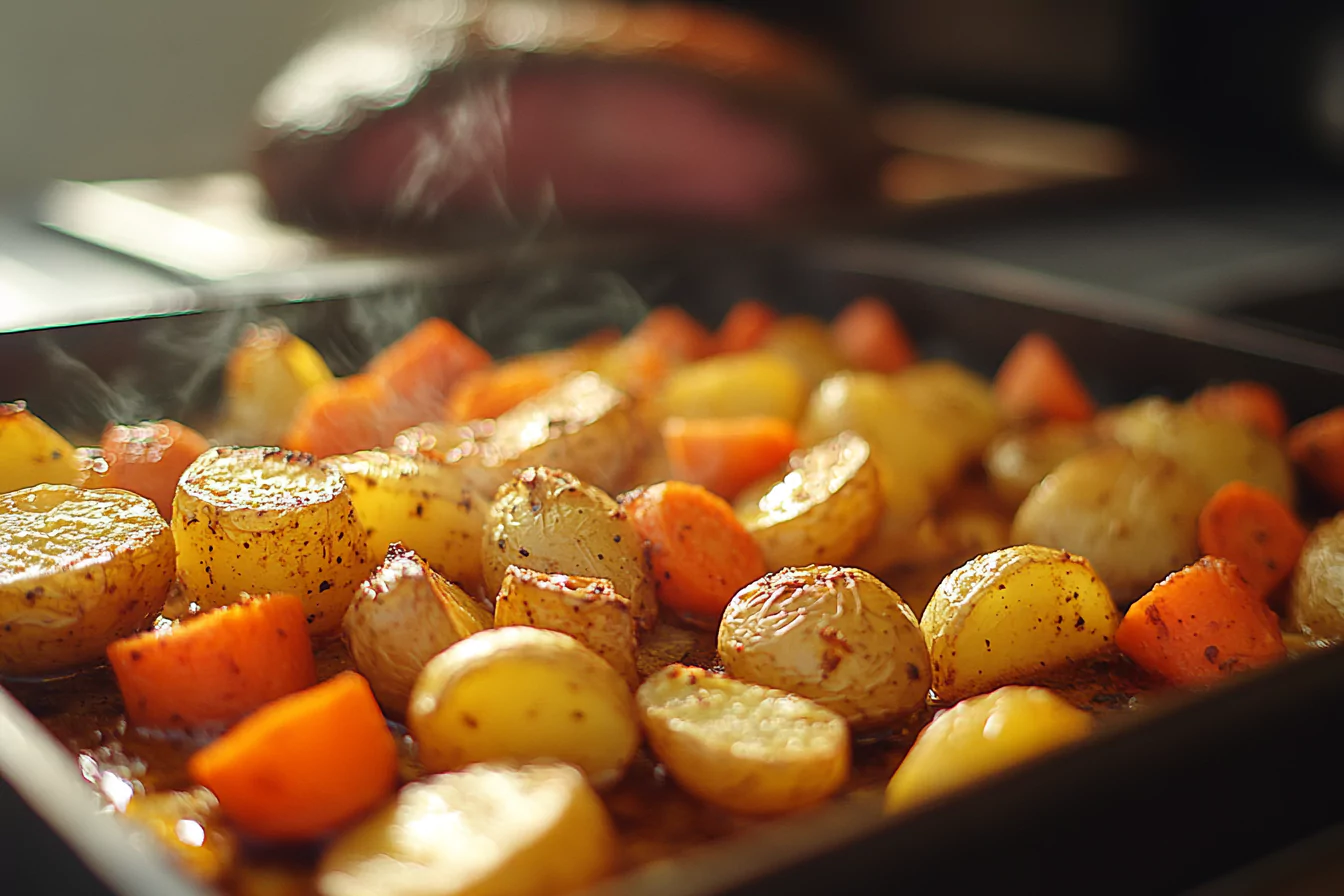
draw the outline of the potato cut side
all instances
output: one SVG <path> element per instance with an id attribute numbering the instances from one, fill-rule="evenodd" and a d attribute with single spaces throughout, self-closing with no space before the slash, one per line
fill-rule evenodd
<path id="1" fill-rule="evenodd" d="M 738 812 L 764 814 L 792 811 L 815 803 L 834 793 L 847 779 L 850 761 L 849 731 L 842 717 L 807 698 L 741 681 L 693 667 L 673 665 L 651 676 L 637 691 L 637 705 L 652 748 L 679 785 L 705 801 Z"/>
<path id="2" fill-rule="evenodd" d="M 175 575 L 173 536 L 151 500 L 120 490 L 83 490 L 69 486 L 41 485 L 0 496 L 0 673 L 12 675 L 43 675 L 101 661 L 110 642 L 140 630 L 163 607 Z"/>
<path id="3" fill-rule="evenodd" d="M 436 572 L 471 592 L 481 585 L 480 540 L 484 525 L 486 501 L 469 484 L 461 468 L 424 457 L 406 457 L 382 451 L 365 451 L 325 459 L 343 473 L 357 516 L 366 530 L 371 556 L 384 556 L 391 544 L 399 542 L 425 559 Z"/>
<path id="4" fill-rule="evenodd" d="M 603 878 L 615 868 L 616 842 L 613 825 L 601 800 L 577 770 L 559 763 L 518 766 L 479 764 L 461 771 L 432 776 L 404 787 L 391 804 L 341 836 L 327 849 L 317 869 L 316 890 L 323 896 L 546 896 L 580 889 Z"/>
<path id="5" fill-rule="evenodd" d="M 321 355 L 308 343 L 292 334 L 279 321 L 246 328 L 227 360 L 224 373 L 223 411 L 220 432 L 227 441 L 247 445 L 274 445 L 283 439 L 297 410 L 310 390 L 333 379 L 333 375 Z"/>
<path id="6" fill-rule="evenodd" d="M 0 403 L 0 494 L 27 488 L 41 484 L 70 485 L 79 481 L 81 471 L 73 446 L 63 437 L 36 416 L 29 412 L 23 402 Z"/>
<path id="7" fill-rule="evenodd" d="M 569 635 L 535 628 L 517 626 L 487 630 L 454 645 L 431 660 L 417 680 L 409 707 L 408 725 L 419 746 L 421 760 L 429 771 L 456 770 L 476 762 L 556 760 L 576 765 L 599 787 L 615 783 L 623 774 L 641 740 L 633 699 L 626 681 L 610 665 Z"/>
<path id="8" fill-rule="evenodd" d="M 216 447 L 199 457 L 179 479 L 172 524 L 178 552 L 178 577 L 189 598 L 209 609 L 236 601 L 242 593 L 287 592 L 302 598 L 312 634 L 324 634 L 336 630 L 357 588 L 372 570 L 365 532 L 357 517 L 340 470 L 309 455 L 277 448 Z"/>
<path id="9" fill-rule="evenodd" d="M 953 700 L 988 691 L 1005 684 L 1029 680 L 1043 672 L 1083 661 L 1112 648 L 1120 616 L 1104 583 L 1086 559 L 1060 550 L 1025 544 L 982 555 L 945 577 L 925 610 L 920 624 L 928 645 L 933 672 L 932 690 L 943 700 Z"/>
<path id="10" fill-rule="evenodd" d="M 872 534 L 883 511 L 882 489 L 876 464 L 871 457 L 869 442 L 848 430 L 805 451 L 798 452 L 791 458 L 788 471 L 780 478 L 750 487 L 737 500 L 736 514 L 759 544 L 769 569 L 825 563 L 840 564 L 851 558 Z"/>
<path id="11" fill-rule="evenodd" d="M 629 600 L 618 593 L 610 580 L 559 574 L 548 574 L 514 566 L 509 566 L 495 603 L 494 623 L 496 627 L 528 626 L 560 632 L 572 636 L 613 666 L 632 687 L 638 684 L 636 623 Z"/>
<path id="12" fill-rule="evenodd" d="M 714 418 L 760 416 L 797 420 L 803 409 L 808 387 L 802 375 L 789 362 L 778 356 L 763 352 L 749 352 L 710 358 L 687 365 L 673 372 L 664 384 L 658 403 L 660 411 L 667 416 L 689 418 L 709 417 Z"/>
<path id="13" fill-rule="evenodd" d="M 394 544 L 387 550 L 384 561 L 361 586 L 345 612 L 342 624 L 344 637 L 358 671 L 365 676 L 383 709 L 397 718 L 404 717 L 417 676 L 430 659 L 454 643 L 492 626 L 491 613 L 467 593 L 435 572 L 426 561 L 401 544 Z"/>

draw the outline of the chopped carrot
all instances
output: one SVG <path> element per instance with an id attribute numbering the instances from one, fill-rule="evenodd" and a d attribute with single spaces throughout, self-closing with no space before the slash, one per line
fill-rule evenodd
<path id="1" fill-rule="evenodd" d="M 738 302 L 731 308 L 721 323 L 716 334 L 717 350 L 721 352 L 741 352 L 754 350 L 763 343 L 778 315 L 771 307 L 755 299 L 747 299 Z"/>
<path id="2" fill-rule="evenodd" d="M 365 366 L 365 373 L 382 380 L 401 401 L 413 409 L 406 412 L 414 418 L 413 423 L 426 421 L 434 417 L 455 385 L 465 374 L 488 366 L 491 362 L 490 354 L 450 323 L 439 318 L 428 318 L 395 342 L 385 348 Z"/>
<path id="3" fill-rule="evenodd" d="M 1338 505 L 1344 505 L 1344 407 L 1339 407 L 1295 425 L 1288 433 L 1287 442 L 1289 455 L 1297 466 Z"/>
<path id="4" fill-rule="evenodd" d="M 313 839 L 329 832 L 375 807 L 395 786 L 398 772 L 396 744 L 366 680 L 354 672 L 344 672 L 321 684 L 281 698 L 256 711 L 216 741 L 192 755 L 187 767 L 193 780 L 214 793 L 224 814 L 243 832 L 256 837 L 289 841 Z"/>
<path id="5" fill-rule="evenodd" d="M 738 590 L 766 573 L 761 550 L 725 500 L 697 485 L 670 480 L 645 488 L 623 498 L 627 513 L 637 532 L 646 542 L 659 600 L 695 625 L 716 626 L 723 610 Z"/>
<path id="6" fill-rule="evenodd" d="M 737 418 L 670 418 L 662 425 L 662 437 L 672 474 L 678 479 L 698 484 L 727 499 L 731 499 L 746 486 L 768 474 L 784 463 L 799 445 L 795 427 L 787 420 L 770 417 L 741 417 Z"/>
<path id="7" fill-rule="evenodd" d="M 994 383 L 995 393 L 1004 409 L 1010 416 L 1021 419 L 1041 419 L 1083 421 L 1091 419 L 1095 412 L 1095 405 L 1073 366 L 1056 343 L 1049 337 L 1040 333 L 1030 333 L 1020 339 L 999 368 Z"/>
<path id="8" fill-rule="evenodd" d="M 1259 430 L 1275 441 L 1283 438 L 1288 428 L 1287 412 L 1277 391 L 1268 385 L 1251 381 L 1240 381 L 1205 387 L 1194 394 L 1188 403 L 1202 414 L 1233 420 Z"/>
<path id="9" fill-rule="evenodd" d="M 653 309 L 631 332 L 628 338 L 653 349 L 663 356 L 671 366 L 700 359 L 710 354 L 714 346 L 713 337 L 703 325 L 682 309 L 672 306 L 661 306 Z"/>
<path id="10" fill-rule="evenodd" d="M 449 420 L 460 421 L 495 418 L 523 401 L 556 386 L 566 375 L 575 369 L 575 360 L 571 353 L 558 352 L 524 356 L 466 374 L 453 390 L 443 408 L 444 417 Z"/>
<path id="11" fill-rule="evenodd" d="M 165 518 L 171 518 L 173 501 L 179 477 L 192 462 L 209 448 L 209 444 L 199 432 L 174 421 L 166 419 L 132 425 L 110 425 L 103 433 L 100 446 L 107 469 L 100 483 L 101 487 L 117 488 L 136 493 L 152 500 Z"/>
<path id="12" fill-rule="evenodd" d="M 895 312 L 886 302 L 874 297 L 862 297 L 850 303 L 835 319 L 832 325 L 832 335 L 838 349 L 848 366 L 857 369 L 888 373 L 895 372 L 908 366 L 917 359 L 914 346 Z"/>
<path id="13" fill-rule="evenodd" d="M 573 343 L 572 348 L 580 352 L 597 351 L 608 348 L 619 342 L 622 334 L 619 328 L 612 326 L 607 326 L 592 332 Z"/>
<path id="14" fill-rule="evenodd" d="M 367 375 L 359 374 L 317 385 L 305 394 L 282 446 L 323 457 L 388 445 L 398 431 L 419 422 L 400 405 L 395 396 L 381 380 Z"/>
<path id="15" fill-rule="evenodd" d="M 1204 506 L 1198 521 L 1199 546 L 1202 553 L 1231 561 L 1257 594 L 1267 598 L 1291 573 L 1307 539 L 1307 530 L 1289 507 L 1273 494 L 1236 480 L 1221 487 Z"/>
<path id="16" fill-rule="evenodd" d="M 1277 616 L 1252 589 L 1232 562 L 1219 558 L 1207 557 L 1169 576 L 1129 608 L 1116 633 L 1116 645 L 1140 667 L 1180 686 L 1210 683 L 1240 670 L 1269 665 L 1287 656 Z"/>
<path id="17" fill-rule="evenodd" d="M 271 700 L 313 685 L 317 677 L 302 600 L 290 593 L 256 597 L 185 619 L 168 628 L 137 634 L 111 643 L 107 651 L 130 722 L 138 726 L 156 728 L 186 727 L 232 723 Z"/>

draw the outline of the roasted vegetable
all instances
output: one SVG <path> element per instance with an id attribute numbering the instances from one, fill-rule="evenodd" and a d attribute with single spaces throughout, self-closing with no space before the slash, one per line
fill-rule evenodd
<path id="1" fill-rule="evenodd" d="M 1040 424 L 1008 430 L 995 437 L 986 448 L 983 461 L 986 473 L 995 491 L 1002 499 L 1015 505 L 1021 503 L 1035 486 L 1064 462 L 1098 445 L 1100 438 L 1091 424 L 1066 421 L 1050 421 Z"/>
<path id="2" fill-rule="evenodd" d="M 662 442 L 668 465 L 667 476 L 635 479 L 638 484 L 649 484 L 667 478 L 674 478 L 700 485 L 730 501 L 747 486 L 767 476 L 785 464 L 798 445 L 797 433 L 792 424 L 783 419 L 764 417 L 709 418 L 689 419 L 673 417 L 664 421 L 661 427 Z"/>
<path id="3" fill-rule="evenodd" d="M 702 360 L 682 367 L 668 377 L 658 398 L 658 408 L 668 417 L 699 418 L 770 417 L 793 421 L 800 417 L 807 395 L 808 384 L 793 365 L 776 355 L 760 351 L 731 354 Z"/>
<path id="4" fill-rule="evenodd" d="M 1344 513 L 1317 526 L 1308 537 L 1292 575 L 1291 590 L 1287 605 L 1287 618 L 1293 628 L 1318 638 L 1344 639 L 1344 557 Z"/>
<path id="5" fill-rule="evenodd" d="M 229 356 L 224 373 L 223 414 L 219 433 L 228 442 L 247 445 L 277 444 L 284 436 L 306 395 L 313 389 L 332 380 L 332 374 L 323 358 L 311 345 L 290 333 L 281 323 L 248 326 Z"/>
<path id="6" fill-rule="evenodd" d="M 209 448 L 209 444 L 200 433 L 173 420 L 160 420 L 131 425 L 111 425 L 104 431 L 101 441 L 101 455 L 106 467 L 97 487 L 120 488 L 146 497 L 153 501 L 164 519 L 171 519 L 173 502 L 178 480 L 191 463 Z M 82 486 L 91 487 L 86 481 Z"/>
<path id="7" fill-rule="evenodd" d="M 74 484 L 80 477 L 80 468 L 72 445 L 28 410 L 23 402 L 0 403 L 0 494 L 43 484 L 66 485 Z"/>
<path id="8" fill-rule="evenodd" d="M 1095 412 L 1095 404 L 1073 366 L 1054 340 L 1042 333 L 1029 333 L 1021 338 L 1001 364 L 994 381 L 995 392 L 1001 405 L 1012 418 L 1027 420 L 1050 420 L 1083 421 L 1091 419 Z"/>

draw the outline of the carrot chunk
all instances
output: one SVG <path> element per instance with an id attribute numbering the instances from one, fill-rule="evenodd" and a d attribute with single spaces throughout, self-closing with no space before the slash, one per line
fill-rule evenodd
<path id="1" fill-rule="evenodd" d="M 850 303 L 835 319 L 832 325 L 833 338 L 840 353 L 847 365 L 855 369 L 891 373 L 910 365 L 917 358 L 914 346 L 895 312 L 886 302 L 874 297 L 862 297 Z"/>
<path id="2" fill-rule="evenodd" d="M 1052 338 L 1040 333 L 1029 333 L 1019 341 L 1001 364 L 994 382 L 995 393 L 1006 412 L 1015 418 L 1083 421 L 1091 419 L 1095 412 L 1095 404 L 1069 360 Z"/>
<path id="3" fill-rule="evenodd" d="M 1276 615 L 1247 583 L 1232 562 L 1219 558 L 1207 557 L 1169 576 L 1129 608 L 1116 633 L 1116 644 L 1135 664 L 1180 686 L 1211 683 L 1240 670 L 1269 665 L 1287 656 Z"/>
<path id="4" fill-rule="evenodd" d="M 317 385 L 305 394 L 282 446 L 323 457 L 388 445 L 397 432 L 420 421 L 398 404 L 396 397 L 382 380 L 366 375 L 355 375 Z"/>
<path id="5" fill-rule="evenodd" d="M 1194 394 L 1188 403 L 1202 414 L 1233 420 L 1259 430 L 1276 441 L 1284 437 L 1288 427 L 1287 413 L 1280 395 L 1271 386 L 1251 381 L 1240 381 L 1205 387 Z"/>
<path id="6" fill-rule="evenodd" d="M 795 427 L 787 420 L 771 417 L 740 417 L 736 418 L 669 418 L 662 426 L 662 438 L 673 476 L 677 479 L 700 485 L 727 499 L 732 499 L 744 488 L 782 465 L 799 445 Z"/>
<path id="7" fill-rule="evenodd" d="M 377 805 L 394 788 L 397 778 L 396 744 L 365 678 L 346 671 L 321 684 L 281 698 L 265 706 L 191 757 L 187 768 L 193 780 L 214 792 L 224 813 L 242 831 L 254 837 L 292 841 L 316 838 L 350 821 Z"/>
<path id="8" fill-rule="evenodd" d="M 661 354 L 672 366 L 700 359 L 711 354 L 714 347 L 714 339 L 704 326 L 682 309 L 672 306 L 662 306 L 652 309 L 642 321 L 632 330 L 628 338 L 637 341 Z"/>
<path id="9" fill-rule="evenodd" d="M 466 374 L 453 390 L 443 408 L 445 419 L 459 421 L 494 418 L 520 403 L 557 385 L 566 374 L 576 369 L 573 360 L 564 353 L 548 353 L 522 357 Z"/>
<path id="10" fill-rule="evenodd" d="M 404 336 L 385 348 L 366 365 L 365 373 L 382 380 L 402 404 L 408 406 L 407 413 L 414 423 L 432 419 L 458 381 L 468 372 L 486 367 L 492 362 L 489 353 L 449 322 L 438 318 L 427 318 Z"/>
<path id="11" fill-rule="evenodd" d="M 130 721 L 139 727 L 168 728 L 232 723 L 272 700 L 312 685 L 317 680 L 303 603 L 291 593 L 252 598 L 181 621 L 170 628 L 138 634 L 111 643 L 107 652 Z"/>
<path id="12" fill-rule="evenodd" d="M 762 344 L 777 318 L 777 313 L 771 308 L 758 300 L 748 299 L 737 302 L 729 311 L 721 323 L 716 334 L 717 350 L 721 352 L 742 352 L 756 349 Z"/>
<path id="13" fill-rule="evenodd" d="M 1289 432 L 1287 441 L 1289 456 L 1306 474 L 1310 480 L 1320 488 L 1338 505 L 1344 505 L 1344 407 L 1339 407 L 1295 425 Z"/>
<path id="14" fill-rule="evenodd" d="M 109 425 L 103 433 L 100 445 L 107 470 L 99 483 L 100 487 L 117 488 L 136 493 L 152 500 L 165 518 L 171 518 L 173 500 L 179 478 L 189 465 L 210 447 L 206 439 L 198 432 L 177 422 L 166 419 L 130 425 Z"/>
<path id="15" fill-rule="evenodd" d="M 1291 509 L 1271 493 L 1240 481 L 1224 484 L 1204 506 L 1198 521 L 1199 546 L 1202 553 L 1231 561 L 1257 594 L 1266 598 L 1291 575 L 1309 533 Z"/>
<path id="16" fill-rule="evenodd" d="M 691 622 L 702 625 L 716 626 L 725 606 L 740 589 L 766 573 L 761 550 L 736 517 L 726 501 L 697 485 L 673 480 L 650 486 L 623 499 L 631 523 L 647 544 L 659 600 Z"/>

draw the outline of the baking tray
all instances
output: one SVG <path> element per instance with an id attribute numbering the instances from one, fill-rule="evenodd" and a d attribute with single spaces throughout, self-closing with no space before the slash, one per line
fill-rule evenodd
<path id="1" fill-rule="evenodd" d="M 497 353 L 515 353 L 560 343 L 602 324 L 632 325 L 652 303 L 676 302 L 713 323 L 736 299 L 755 295 L 783 309 L 827 315 L 858 294 L 878 294 L 892 301 L 926 355 L 950 357 L 988 374 L 1023 332 L 1048 331 L 1074 357 L 1100 400 L 1116 401 L 1151 393 L 1185 394 L 1213 379 L 1255 378 L 1280 388 L 1295 419 L 1344 402 L 1344 353 L 1293 337 L 930 250 L 880 241 L 717 239 L 711 244 L 628 241 L 558 254 L 540 247 L 492 258 L 446 259 L 440 264 L 363 282 L 356 288 L 296 280 L 284 294 L 244 295 L 224 289 L 202 290 L 163 315 L 0 334 L 0 394 L 25 397 L 39 414 L 71 433 L 96 433 L 107 416 L 167 415 L 205 424 L 218 393 L 220 365 L 239 328 L 251 320 L 277 316 L 319 347 L 339 372 L 348 372 L 422 316 L 437 314 L 453 319 Z M 637 871 L 599 888 L 600 893 L 666 896 L 719 893 L 814 893 L 831 889 L 978 892 L 1174 892 L 1205 881 L 1344 819 L 1344 776 L 1335 775 L 1344 710 L 1344 651 L 1333 649 L 1160 705 L 1074 749 L 898 819 L 881 819 L 875 799 L 847 799 Z M 0 691 L 0 824 L 13 833 L 0 840 L 6 874 L 0 892 L 184 895 L 200 889 L 174 871 L 151 843 L 101 810 L 68 754 L 6 693 Z"/>

